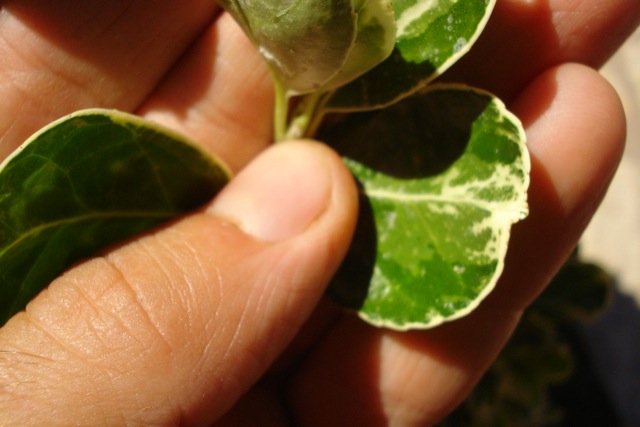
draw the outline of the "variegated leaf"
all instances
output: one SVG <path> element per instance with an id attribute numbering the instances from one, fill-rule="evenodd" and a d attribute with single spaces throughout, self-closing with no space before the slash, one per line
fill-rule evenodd
<path id="1" fill-rule="evenodd" d="M 465 315 L 475 308 L 494 286 L 503 268 L 511 225 L 526 216 L 526 192 L 529 181 L 529 160 L 520 123 L 499 101 L 486 93 L 461 86 L 433 86 L 428 92 L 405 100 L 385 110 L 352 115 L 340 124 L 324 132 L 323 136 L 348 158 L 347 163 L 362 185 L 364 194 L 358 231 L 349 255 L 329 293 L 340 304 L 358 311 L 361 317 L 375 325 L 398 329 L 427 328 Z"/>
<path id="2" fill-rule="evenodd" d="M 470 49 L 485 26 L 497 0 L 396 0 L 392 2 L 396 17 L 397 32 L 395 49 L 385 61 L 362 76 L 337 91 L 326 106 L 327 111 L 340 111 L 367 110 L 387 106 L 423 87 L 447 69 Z"/>

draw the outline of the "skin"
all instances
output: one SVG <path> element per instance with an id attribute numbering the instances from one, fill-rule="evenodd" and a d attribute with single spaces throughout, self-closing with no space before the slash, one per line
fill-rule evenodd
<path id="1" fill-rule="evenodd" d="M 430 426 L 453 409 L 464 398 L 502 348 L 523 311 L 540 292 L 567 257 L 604 194 L 622 153 L 625 136 L 624 114 L 616 93 L 593 68 L 602 64 L 640 23 L 640 4 L 635 0 L 500 0 L 487 30 L 471 53 L 451 70 L 450 78 L 480 86 L 500 95 L 525 124 L 533 164 L 529 218 L 515 226 L 505 273 L 493 294 L 470 316 L 432 330 L 403 333 L 375 329 L 333 307 L 321 294 L 351 241 L 357 210 L 356 188 L 337 155 L 324 146 L 308 141 L 288 142 L 269 149 L 273 95 L 269 77 L 258 55 L 231 19 L 208 0 L 153 2 L 149 0 L 83 1 L 5 0 L 0 7 L 0 157 L 6 156 L 39 127 L 64 114 L 85 107 L 111 107 L 134 112 L 182 131 L 225 159 L 239 175 L 231 185 L 201 211 L 117 247 L 68 271 L 0 330 L 0 418 L 6 423 L 189 425 Z"/>

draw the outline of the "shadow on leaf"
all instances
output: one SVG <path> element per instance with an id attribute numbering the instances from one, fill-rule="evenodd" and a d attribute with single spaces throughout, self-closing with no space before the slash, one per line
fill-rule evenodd
<path id="1" fill-rule="evenodd" d="M 485 110 L 491 99 L 485 96 L 469 96 L 469 92 L 461 91 L 435 90 L 425 94 L 408 98 L 386 109 L 370 112 L 351 114 L 320 130 L 319 139 L 325 141 L 342 155 L 358 162 L 378 172 L 398 178 L 423 178 L 440 174 L 455 162 L 464 152 L 469 142 L 474 122 Z"/>
<path id="2" fill-rule="evenodd" d="M 468 91 L 434 90 L 426 93 L 408 98 L 384 110 L 354 114 L 344 117 L 338 116 L 320 131 L 318 137 L 338 151 L 342 156 L 355 161 L 378 173 L 386 175 L 400 181 L 430 178 L 441 174 L 454 164 L 465 152 L 472 138 L 474 123 L 485 111 L 491 100 L 488 96 L 470 96 Z M 380 225 L 376 223 L 376 216 L 370 200 L 364 190 L 366 177 L 356 176 L 360 186 L 360 209 L 358 223 L 352 244 L 345 260 L 328 291 L 328 295 L 335 301 L 346 307 L 358 310 L 363 306 L 368 296 L 370 286 L 378 260 Z"/>
<path id="3" fill-rule="evenodd" d="M 373 210 L 370 201 L 363 191 L 359 191 L 359 216 L 352 243 L 344 260 L 327 291 L 328 296 L 333 300 L 339 303 L 344 307 L 356 310 L 360 308 L 367 297 L 375 265 L 377 252 L 377 234 Z"/>

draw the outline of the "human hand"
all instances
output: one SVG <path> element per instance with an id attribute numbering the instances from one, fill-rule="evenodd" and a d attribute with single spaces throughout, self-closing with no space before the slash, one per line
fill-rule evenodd
<path id="1" fill-rule="evenodd" d="M 130 2 L 7 0 L 0 15 L 0 100 L 0 153 L 7 154 L 40 125 L 71 111 L 93 105 L 132 111 L 180 130 L 214 151 L 243 173 L 210 205 L 190 216 L 118 247 L 69 271 L 0 331 L 0 412 L 2 421 L 94 424 L 99 422 L 157 424 L 284 425 L 293 420 L 302 425 L 426 425 L 435 421 L 457 405 L 497 354 L 522 312 L 564 261 L 599 201 L 620 157 L 624 138 L 623 114 L 614 92 L 596 73 L 580 65 L 561 65 L 574 60 L 597 66 L 638 23 L 640 7 L 635 0 L 583 1 L 500 1 L 486 35 L 452 74 L 503 96 L 525 124 L 533 160 L 530 217 L 515 228 L 506 270 L 498 288 L 471 316 L 429 331 L 400 333 L 372 328 L 321 300 L 323 289 L 348 246 L 357 211 L 353 183 L 337 157 L 327 149 L 310 143 L 285 143 L 258 155 L 270 141 L 272 87 L 261 60 L 229 17 L 221 14 L 210 27 L 216 9 L 211 1 Z"/>

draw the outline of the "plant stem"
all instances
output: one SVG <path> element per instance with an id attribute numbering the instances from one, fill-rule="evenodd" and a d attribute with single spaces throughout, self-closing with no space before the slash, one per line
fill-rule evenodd
<path id="1" fill-rule="evenodd" d="M 328 92 L 323 92 L 317 99 L 306 130 L 305 137 L 313 137 L 316 133 L 324 118 L 325 112 L 323 108 L 326 103 L 330 98 L 334 91 Z"/>
<path id="2" fill-rule="evenodd" d="M 312 137 L 317 129 L 323 117 L 322 107 L 328 98 L 328 92 L 315 92 L 304 96 L 298 107 L 294 116 L 288 128 L 286 136 L 289 139 Z"/>
<path id="3" fill-rule="evenodd" d="M 313 92 L 306 95 L 302 96 L 290 121 L 289 110 L 291 96 L 276 76 L 272 73 L 272 80 L 274 84 L 275 94 L 274 129 L 274 136 L 275 142 L 280 142 L 285 140 L 312 137 L 319 126 L 324 115 L 322 112 L 322 107 L 329 98 L 332 92 Z"/>
<path id="4" fill-rule="evenodd" d="M 274 138 L 276 142 L 279 142 L 285 140 L 287 136 L 287 125 L 289 113 L 289 96 L 278 78 L 274 75 L 272 75 L 272 80 L 274 84 L 275 92 L 274 130 Z"/>

